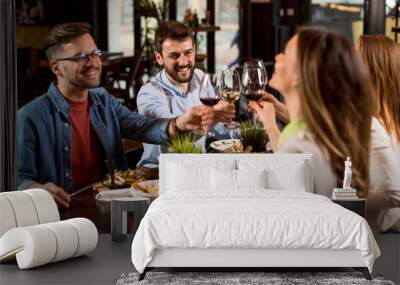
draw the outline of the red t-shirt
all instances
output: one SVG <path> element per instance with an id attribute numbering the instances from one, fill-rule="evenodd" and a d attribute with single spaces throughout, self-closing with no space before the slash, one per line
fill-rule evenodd
<path id="1" fill-rule="evenodd" d="M 85 101 L 81 102 L 76 102 L 68 101 L 70 108 L 69 113 L 69 117 L 72 128 L 71 154 L 72 158 L 72 171 L 73 191 L 78 190 L 83 187 L 98 181 L 103 178 L 104 162 L 104 151 L 97 135 L 91 126 L 89 113 L 90 103 L 89 98 Z"/>

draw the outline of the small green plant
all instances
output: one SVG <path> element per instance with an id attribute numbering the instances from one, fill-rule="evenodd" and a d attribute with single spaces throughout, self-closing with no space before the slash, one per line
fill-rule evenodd
<path id="1" fill-rule="evenodd" d="M 252 121 L 242 121 L 240 125 L 240 139 L 243 145 L 243 149 L 251 147 L 252 152 L 264 152 L 266 149 L 266 144 L 268 141 L 268 136 L 261 122 L 257 122 L 255 127 Z"/>
<path id="2" fill-rule="evenodd" d="M 158 26 L 162 23 L 166 21 L 168 17 L 168 12 L 171 0 L 153 1 L 155 0 L 135 0 L 134 2 L 133 0 L 135 10 L 142 16 L 151 18 L 155 18 Z"/>
<path id="3" fill-rule="evenodd" d="M 172 153 L 198 153 L 198 154 L 203 152 L 202 147 L 196 144 L 196 137 L 192 134 L 189 134 L 185 135 L 176 135 L 171 138 L 170 146 L 169 147 L 169 151 Z"/>

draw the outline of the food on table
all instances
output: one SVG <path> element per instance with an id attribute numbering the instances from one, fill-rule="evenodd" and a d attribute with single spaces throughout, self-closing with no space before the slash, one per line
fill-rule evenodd
<path id="1" fill-rule="evenodd" d="M 94 184 L 93 186 L 93 190 L 97 192 L 106 191 L 104 190 L 109 190 L 109 186 L 108 186 L 102 183 L 104 182 L 102 181 L 99 182 Z"/>
<path id="2" fill-rule="evenodd" d="M 130 169 L 126 170 L 128 171 L 117 170 L 115 173 L 114 178 L 114 183 L 122 188 L 126 187 L 130 187 L 132 183 L 136 183 L 144 180 L 145 179 L 141 176 L 135 174 L 134 170 Z M 105 190 L 109 190 L 111 185 L 111 176 L 107 174 L 107 177 L 101 181 L 100 181 L 93 186 L 93 190 L 100 192 Z"/>
<path id="3" fill-rule="evenodd" d="M 141 182 L 137 182 L 132 184 L 131 187 L 135 189 L 149 194 L 158 193 L 159 190 L 158 185 L 158 181 L 145 181 Z"/>
<path id="4" fill-rule="evenodd" d="M 243 152 L 243 146 L 241 142 L 234 142 L 232 145 L 225 149 L 225 152 L 235 152 L 239 153 Z"/>
<path id="5" fill-rule="evenodd" d="M 251 153 L 253 149 L 254 148 L 250 145 L 245 146 L 247 147 L 243 147 L 243 145 L 241 141 L 237 139 L 226 139 L 228 140 L 223 140 L 212 142 L 209 146 L 220 152 L 229 153 Z"/>

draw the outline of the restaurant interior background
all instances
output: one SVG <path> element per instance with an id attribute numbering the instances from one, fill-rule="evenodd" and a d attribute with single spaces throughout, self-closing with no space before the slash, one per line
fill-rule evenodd
<path id="1" fill-rule="evenodd" d="M 153 44 L 154 32 L 160 22 L 169 19 L 187 22 L 195 32 L 197 54 L 196 64 L 208 72 L 217 73 L 228 67 L 239 65 L 249 57 L 262 58 L 271 77 L 275 55 L 282 51 L 287 41 L 297 28 L 304 24 L 316 24 L 329 27 L 356 41 L 361 34 L 384 34 L 400 42 L 399 1 L 393 0 L 242 0 L 59 0 L 1 0 L 0 5 L 0 64 L 3 70 L 0 75 L 1 139 L 0 143 L 1 153 L 0 166 L 1 170 L 0 191 L 15 190 L 16 148 L 16 113 L 18 108 L 45 92 L 54 77 L 49 68 L 43 50 L 43 41 L 52 26 L 58 23 L 77 21 L 89 22 L 93 27 L 93 35 L 100 49 L 105 51 L 106 55 L 103 63 L 102 84 L 132 110 L 136 108 L 135 97 L 141 85 L 147 81 L 158 69 L 153 60 Z"/>

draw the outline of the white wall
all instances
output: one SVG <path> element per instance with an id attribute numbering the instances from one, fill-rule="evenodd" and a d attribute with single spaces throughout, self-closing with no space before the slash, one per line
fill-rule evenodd
<path id="1" fill-rule="evenodd" d="M 108 4 L 107 2 L 108 8 L 108 43 L 109 51 L 112 52 L 117 52 L 121 51 L 120 45 L 120 41 L 121 35 L 120 31 L 122 12 L 122 0 L 108 0 Z"/>

